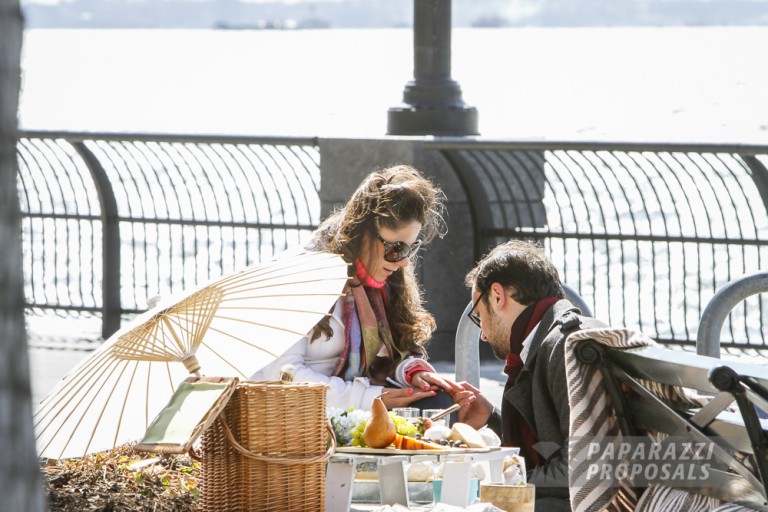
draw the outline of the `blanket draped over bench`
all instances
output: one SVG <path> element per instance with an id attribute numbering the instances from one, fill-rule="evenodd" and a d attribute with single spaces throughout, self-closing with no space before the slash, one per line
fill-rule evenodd
<path id="1" fill-rule="evenodd" d="M 572 507 L 573 512 L 622 511 L 636 511 L 650 512 L 676 510 L 731 512 L 754 510 L 741 504 L 724 503 L 715 498 L 701 495 L 689 491 L 652 484 L 645 488 L 634 488 L 630 478 L 622 478 L 617 481 L 601 478 L 584 478 L 588 471 L 589 459 L 586 455 L 590 440 L 608 438 L 622 439 L 622 432 L 611 403 L 610 395 L 598 366 L 581 362 L 577 356 L 578 344 L 590 339 L 612 349 L 624 350 L 642 347 L 659 346 L 656 342 L 639 332 L 625 329 L 603 328 L 578 331 L 568 337 L 565 344 L 565 358 L 570 408 L 569 479 Z M 702 397 L 680 387 L 647 381 L 638 381 L 663 402 L 679 409 L 699 408 L 703 405 Z"/>

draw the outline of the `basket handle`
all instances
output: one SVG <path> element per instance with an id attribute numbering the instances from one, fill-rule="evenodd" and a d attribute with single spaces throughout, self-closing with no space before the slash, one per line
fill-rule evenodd
<path id="1" fill-rule="evenodd" d="M 326 422 L 326 430 L 330 433 L 331 441 L 329 448 L 324 454 L 307 457 L 293 458 L 273 457 L 256 454 L 240 444 L 235 438 L 229 427 L 224 414 L 220 414 L 218 418 L 222 425 L 225 435 L 234 448 L 243 455 L 249 458 L 260 461 L 286 465 L 291 465 L 306 464 L 318 462 L 325 462 L 332 456 L 336 449 L 337 445 L 335 434 L 329 422 Z"/>
<path id="2" fill-rule="evenodd" d="M 187 453 L 192 459 L 198 462 L 202 462 L 202 458 L 194 448 L 195 447 L 190 447 Z"/>

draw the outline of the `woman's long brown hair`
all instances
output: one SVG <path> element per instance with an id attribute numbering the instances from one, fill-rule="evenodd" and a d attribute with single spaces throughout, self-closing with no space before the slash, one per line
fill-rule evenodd
<path id="1" fill-rule="evenodd" d="M 437 236 L 443 236 L 446 230 L 443 217 L 444 205 L 444 195 L 440 189 L 413 167 L 405 165 L 396 165 L 370 173 L 345 205 L 339 208 L 323 222 L 314 235 L 309 247 L 340 254 L 351 264 L 349 272 L 352 283 L 356 283 L 354 261 L 366 249 L 371 252 L 375 249 L 377 229 L 381 227 L 396 230 L 414 221 L 421 223 L 420 239 L 424 245 Z M 422 291 L 416 279 L 413 265 L 409 265 L 390 275 L 387 281 L 389 289 L 386 311 L 394 341 L 400 349 L 426 354 L 424 344 L 431 336 L 436 327 L 434 316 L 424 308 Z M 311 337 L 312 342 L 322 334 L 330 337 L 332 333 L 327 317 L 314 330 Z M 363 244 L 367 241 L 371 246 L 364 248 Z"/>

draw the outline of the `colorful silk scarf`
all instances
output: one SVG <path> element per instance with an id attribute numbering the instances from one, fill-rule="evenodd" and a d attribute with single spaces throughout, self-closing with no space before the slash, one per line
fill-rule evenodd
<path id="1" fill-rule="evenodd" d="M 334 368 L 333 375 L 342 377 L 348 381 L 361 376 L 368 377 L 373 385 L 384 385 L 395 364 L 399 363 L 406 354 L 395 347 L 385 310 L 385 287 L 380 289 L 363 286 L 351 287 L 345 296 L 342 311 L 342 318 L 345 328 L 345 346 Z"/>

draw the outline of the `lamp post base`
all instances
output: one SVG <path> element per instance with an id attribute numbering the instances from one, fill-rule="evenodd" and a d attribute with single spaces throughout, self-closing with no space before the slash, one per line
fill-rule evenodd
<path id="1" fill-rule="evenodd" d="M 478 113 L 475 107 L 462 107 L 418 108 L 405 105 L 390 108 L 388 112 L 388 122 L 387 135 L 420 135 L 457 136 L 478 135 Z"/>

